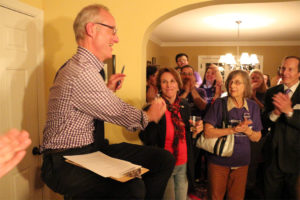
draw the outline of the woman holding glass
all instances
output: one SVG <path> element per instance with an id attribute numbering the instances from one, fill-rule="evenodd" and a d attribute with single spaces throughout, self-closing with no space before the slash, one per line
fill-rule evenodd
<path id="1" fill-rule="evenodd" d="M 244 199 L 245 189 L 247 177 L 248 166 L 250 162 L 250 141 L 259 141 L 261 137 L 261 132 L 262 126 L 260 116 L 260 111 L 258 105 L 252 100 L 248 99 L 251 95 L 251 87 L 249 75 L 246 71 L 236 70 L 229 74 L 225 84 L 228 93 L 228 97 L 224 97 L 227 108 L 227 114 L 230 124 L 229 128 L 222 128 L 222 103 L 222 99 L 217 99 L 211 106 L 204 119 L 205 124 L 204 133 L 206 138 L 213 138 L 231 134 L 235 135 L 234 147 L 233 154 L 229 157 L 222 157 L 211 154 L 208 155 L 208 162 L 209 196 L 210 199 L 223 200 L 225 193 L 227 193 L 227 199 Z"/>
<path id="2" fill-rule="evenodd" d="M 139 136 L 144 145 L 156 146 L 164 149 L 172 153 L 176 160 L 175 167 L 169 181 L 164 195 L 164 199 L 171 199 L 182 200 L 187 198 L 188 185 L 193 189 L 194 175 L 194 168 L 192 144 L 192 137 L 196 135 L 203 130 L 203 125 L 202 121 L 196 122 L 195 128 L 193 133 L 190 132 L 190 122 L 189 124 L 190 109 L 188 104 L 184 99 L 180 99 L 178 95 L 179 90 L 182 85 L 179 73 L 175 69 L 169 68 L 163 68 L 159 70 L 157 78 L 157 84 L 161 97 L 165 100 L 167 107 L 165 114 L 157 124 L 150 122 L 146 129 L 140 132 Z"/>

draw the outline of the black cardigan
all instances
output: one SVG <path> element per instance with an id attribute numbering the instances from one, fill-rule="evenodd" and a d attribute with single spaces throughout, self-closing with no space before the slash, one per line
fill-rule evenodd
<path id="1" fill-rule="evenodd" d="M 189 122 L 190 110 L 189 105 L 186 100 L 182 99 L 181 98 L 180 105 L 180 113 L 183 121 L 185 125 L 186 140 L 187 146 L 187 176 L 189 184 L 189 189 L 193 190 L 194 186 L 194 162 L 193 149 L 192 134 L 190 131 L 190 126 Z M 157 124 L 153 122 L 149 123 L 145 130 L 141 131 L 140 130 L 139 137 L 144 145 L 154 146 L 162 148 L 164 148 L 165 144 L 166 130 L 166 117 L 164 114 L 161 120 Z"/>

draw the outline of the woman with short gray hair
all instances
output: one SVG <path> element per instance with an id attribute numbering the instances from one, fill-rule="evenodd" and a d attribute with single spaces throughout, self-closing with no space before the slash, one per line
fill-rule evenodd
<path id="1" fill-rule="evenodd" d="M 249 76 L 247 72 L 240 70 L 236 70 L 229 74 L 225 84 L 228 93 L 228 97 L 220 98 L 213 103 L 209 109 L 204 119 L 205 124 L 204 133 L 206 138 L 214 138 L 232 134 L 234 134 L 234 145 L 233 154 L 229 157 L 223 157 L 212 154 L 208 154 L 208 165 L 209 199 L 219 200 L 223 200 L 225 193 L 227 193 L 227 199 L 244 199 L 245 188 L 246 184 L 248 168 L 250 161 L 250 141 L 259 141 L 261 137 L 261 132 L 262 126 L 260 116 L 260 111 L 258 105 L 252 100 L 248 99 L 251 95 L 251 88 Z M 224 103 L 228 120 L 228 127 L 223 127 L 223 121 L 222 117 L 223 107 Z"/>

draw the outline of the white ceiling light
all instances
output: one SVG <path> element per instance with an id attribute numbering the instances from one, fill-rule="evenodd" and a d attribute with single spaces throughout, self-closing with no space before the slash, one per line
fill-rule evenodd
<path id="1" fill-rule="evenodd" d="M 231 53 L 227 53 L 226 55 L 220 57 L 219 63 L 225 63 L 232 66 L 237 64 L 238 67 L 241 67 L 241 65 L 246 65 L 242 68 L 246 67 L 244 68 L 248 69 L 247 65 L 255 65 L 259 63 L 258 59 L 256 54 L 251 54 L 251 57 L 247 52 L 243 52 L 240 58 L 237 58 L 237 61 L 235 60 L 233 55 Z M 240 24 L 243 22 L 240 20 L 235 21 L 235 22 L 237 25 L 237 42 L 239 42 L 240 30 Z M 239 45 L 237 45 L 237 57 L 239 54 Z"/>
<path id="2" fill-rule="evenodd" d="M 250 57 L 251 64 L 254 65 L 259 64 L 259 61 L 256 54 L 251 54 Z"/>

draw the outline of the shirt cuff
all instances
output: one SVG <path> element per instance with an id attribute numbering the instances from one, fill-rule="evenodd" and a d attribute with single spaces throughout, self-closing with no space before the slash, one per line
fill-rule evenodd
<path id="1" fill-rule="evenodd" d="M 292 112 L 288 112 L 286 115 L 285 113 L 286 117 L 291 118 L 293 115 L 293 111 L 290 111 Z"/>
<path id="2" fill-rule="evenodd" d="M 147 126 L 149 122 L 148 116 L 147 116 L 146 112 L 142 111 L 141 112 L 141 122 L 142 130 L 144 130 Z"/>
<path id="3" fill-rule="evenodd" d="M 277 115 L 273 113 L 275 112 L 271 112 L 269 116 L 270 120 L 274 122 L 281 116 L 279 115 Z"/>

